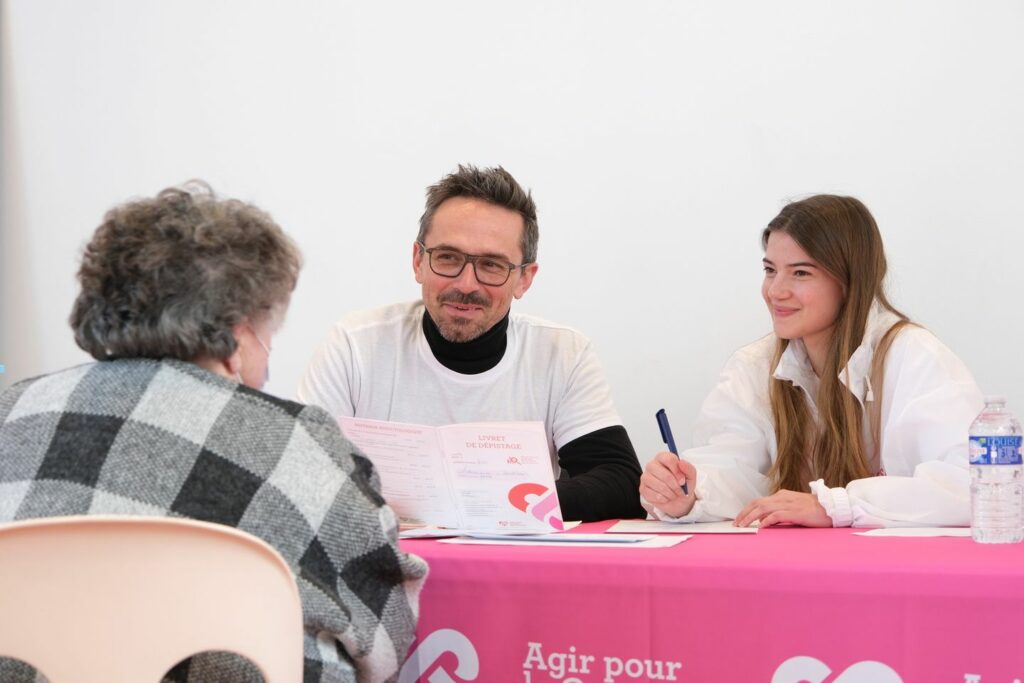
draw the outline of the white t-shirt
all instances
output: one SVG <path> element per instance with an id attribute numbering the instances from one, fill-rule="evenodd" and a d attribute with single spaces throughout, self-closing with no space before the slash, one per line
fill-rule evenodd
<path id="1" fill-rule="evenodd" d="M 597 430 L 623 424 L 613 405 L 607 379 L 589 340 L 571 328 L 526 315 L 510 314 L 505 354 L 496 366 L 479 374 L 462 374 L 444 367 L 432 354 L 422 329 L 424 305 L 419 301 L 353 313 L 340 320 L 314 356 L 298 388 L 299 401 L 321 406 L 336 416 L 358 417 L 437 426 L 455 423 L 487 421 L 540 421 L 546 424 L 552 461 L 557 477 L 557 450 L 573 440 Z"/>

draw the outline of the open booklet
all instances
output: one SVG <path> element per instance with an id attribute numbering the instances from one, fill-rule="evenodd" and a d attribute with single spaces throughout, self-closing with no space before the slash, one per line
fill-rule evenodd
<path id="1" fill-rule="evenodd" d="M 541 533 L 564 529 L 557 496 L 545 429 L 542 422 L 502 422 L 457 424 L 438 427 L 356 418 L 341 417 L 338 422 L 343 432 L 374 464 L 381 477 L 384 498 L 395 511 L 403 524 L 426 525 L 464 531 Z"/>

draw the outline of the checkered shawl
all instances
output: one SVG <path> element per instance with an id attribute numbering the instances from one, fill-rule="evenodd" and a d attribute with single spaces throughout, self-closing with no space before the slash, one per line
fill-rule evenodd
<path id="1" fill-rule="evenodd" d="M 0 522 L 38 517 L 86 514 L 121 514 L 184 517 L 229 525 L 261 537 L 280 552 L 296 575 L 304 613 L 305 681 L 394 681 L 414 635 L 420 589 L 427 571 L 424 561 L 398 550 L 396 518 L 381 496 L 379 478 L 369 461 L 342 436 L 334 420 L 320 408 L 282 400 L 238 384 L 184 361 L 133 359 L 92 363 L 19 383 L 0 395 Z M 192 681 L 249 681 L 251 669 L 232 656 L 201 655 L 174 669 L 173 679 Z"/>

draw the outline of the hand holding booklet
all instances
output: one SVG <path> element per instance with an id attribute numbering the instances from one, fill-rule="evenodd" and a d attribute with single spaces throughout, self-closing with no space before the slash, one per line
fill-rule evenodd
<path id="1" fill-rule="evenodd" d="M 546 533 L 563 529 L 546 433 L 542 422 L 505 422 L 456 424 L 439 427 L 343 417 L 338 420 L 343 433 L 372 461 L 380 475 L 384 497 L 404 524 L 425 525 L 461 531 L 537 533 Z"/>

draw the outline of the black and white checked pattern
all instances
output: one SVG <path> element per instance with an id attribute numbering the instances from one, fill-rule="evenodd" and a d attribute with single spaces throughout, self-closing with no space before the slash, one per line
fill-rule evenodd
<path id="1" fill-rule="evenodd" d="M 0 396 L 0 522 L 47 516 L 86 514 L 124 514 L 186 517 L 234 526 L 264 539 L 282 554 L 296 574 L 305 613 L 305 681 L 393 681 L 414 635 L 419 593 L 427 569 L 423 561 L 398 550 L 396 519 L 380 495 L 380 480 L 369 462 L 341 434 L 333 419 L 323 409 L 278 399 L 181 361 L 134 359 L 92 363 L 16 384 Z M 171 679 L 185 681 L 251 681 L 245 667 L 230 658 L 209 656 L 176 668 Z M 14 666 L 0 666 L 0 680 L 13 680 Z"/>

